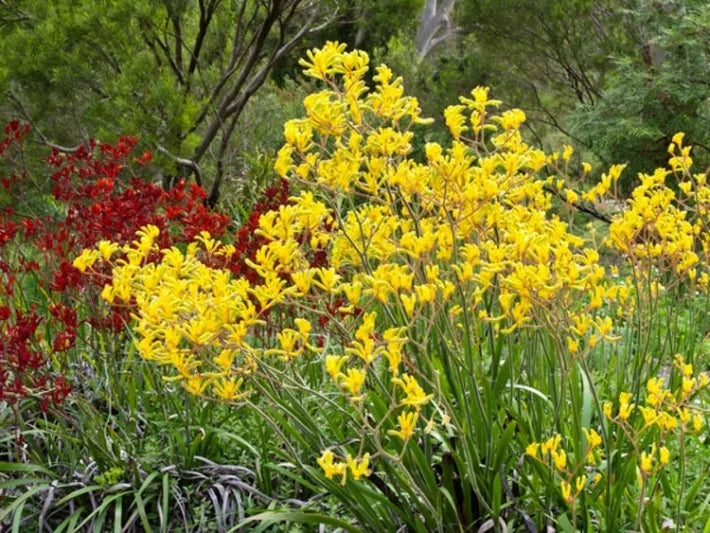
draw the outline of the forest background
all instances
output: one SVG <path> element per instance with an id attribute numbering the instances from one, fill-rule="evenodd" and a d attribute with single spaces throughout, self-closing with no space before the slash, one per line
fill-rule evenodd
<path id="1" fill-rule="evenodd" d="M 627 163 L 627 176 L 663 164 L 672 134 L 683 130 L 699 164 L 710 161 L 708 27 L 708 5 L 700 0 L 668 1 L 576 1 L 397 0 L 390 2 L 359 0 L 355 2 L 283 0 L 263 2 L 206 0 L 41 2 L 4 0 L 0 4 L 0 57 L 0 117 L 26 120 L 35 128 L 34 140 L 71 148 L 93 137 L 110 143 L 125 133 L 139 137 L 142 149 L 154 152 L 156 178 L 168 187 L 177 177 L 194 174 L 208 191 L 212 206 L 220 197 L 233 208 L 245 204 L 269 179 L 274 154 L 282 142 L 282 124 L 301 110 L 301 101 L 313 85 L 301 76 L 297 62 L 306 50 L 330 38 L 366 51 L 375 65 L 384 62 L 405 79 L 406 90 L 419 99 L 425 115 L 437 119 L 437 125 L 419 144 L 444 136 L 442 109 L 475 86 L 491 86 L 493 95 L 510 107 L 523 109 L 528 117 L 525 128 L 530 141 L 543 149 L 570 143 L 581 158 L 597 164 Z"/>

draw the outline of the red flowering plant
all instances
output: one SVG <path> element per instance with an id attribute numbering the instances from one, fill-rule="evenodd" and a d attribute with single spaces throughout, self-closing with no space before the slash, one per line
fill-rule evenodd
<path id="1" fill-rule="evenodd" d="M 36 215 L 36 199 L 28 194 L 30 178 L 25 163 L 23 142 L 30 132 L 29 126 L 13 121 L 4 128 L 4 137 L 0 143 L 0 323 L 0 400 L 14 407 L 19 399 L 30 397 L 37 399 L 42 410 L 61 402 L 71 390 L 70 378 L 59 363 L 52 365 L 52 357 L 75 348 L 80 336 L 82 347 L 95 346 L 87 336 L 121 332 L 129 317 L 129 308 L 108 305 L 98 297 L 111 272 L 95 272 L 85 276 L 71 264 L 81 250 L 105 240 L 120 244 L 131 242 L 137 230 L 151 224 L 161 230 L 160 249 L 191 241 L 202 230 L 219 237 L 225 234 L 231 221 L 227 215 L 209 210 L 204 203 L 206 194 L 199 186 L 181 181 L 169 192 L 140 178 L 135 171 L 150 163 L 152 157 L 149 151 L 138 157 L 131 157 L 138 140 L 132 137 L 121 137 L 116 144 L 91 142 L 68 153 L 53 148 L 46 160 L 50 173 L 51 194 L 44 210 L 53 214 Z"/>
<path id="2" fill-rule="evenodd" d="M 73 386 L 64 364 L 51 365 L 53 356 L 102 344 L 88 337 L 107 334 L 119 337 L 130 317 L 131 305 L 110 305 L 100 297 L 103 286 L 111 280 L 111 270 L 95 269 L 82 273 L 72 263 L 80 251 L 105 240 L 120 245 L 132 242 L 139 228 L 152 225 L 161 230 L 157 245 L 161 250 L 192 241 L 200 233 L 206 231 L 213 237 L 231 241 L 236 251 L 230 258 L 208 260 L 221 262 L 210 266 L 229 269 L 236 275 L 243 275 L 253 284 L 261 283 L 261 278 L 247 265 L 267 240 L 256 232 L 262 214 L 289 203 L 289 183 L 285 179 L 267 188 L 233 236 L 226 234 L 232 220 L 225 214 L 209 210 L 205 205 L 206 193 L 200 186 L 181 180 L 170 192 L 143 179 L 136 173 L 150 164 L 152 156 L 149 151 L 136 158 L 132 156 L 138 140 L 124 135 L 114 145 L 92 141 L 69 152 L 53 148 L 46 160 L 51 191 L 46 211 L 53 210 L 53 214 L 34 215 L 27 193 L 31 177 L 26 169 L 23 142 L 30 133 L 30 126 L 13 121 L 5 127 L 5 136 L 0 145 L 0 202 L 8 203 L 0 211 L 0 400 L 15 405 L 20 398 L 36 398 L 42 411 L 64 400 Z M 325 266 L 325 251 L 313 249 L 312 266 Z M 157 253 L 147 261 L 160 259 Z"/>

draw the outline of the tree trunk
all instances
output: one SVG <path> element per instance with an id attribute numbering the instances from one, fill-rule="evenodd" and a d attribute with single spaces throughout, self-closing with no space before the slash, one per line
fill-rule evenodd
<path id="1" fill-rule="evenodd" d="M 420 59 L 426 57 L 433 48 L 439 43 L 449 38 L 455 34 L 457 28 L 454 27 L 450 14 L 456 0 L 426 0 L 422 13 L 421 19 L 416 38 L 416 46 L 418 55 Z"/>

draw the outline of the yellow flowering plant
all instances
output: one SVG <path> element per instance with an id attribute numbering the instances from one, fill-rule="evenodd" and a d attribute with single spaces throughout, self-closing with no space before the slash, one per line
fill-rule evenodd
<path id="1" fill-rule="evenodd" d="M 630 392 L 620 392 L 617 402 L 605 401 L 602 407 L 606 419 L 600 428 L 601 434 L 594 429 L 581 428 L 584 438 L 575 459 L 562 446 L 562 436 L 558 434 L 539 442 L 533 441 L 526 448 L 526 457 L 532 464 L 534 474 L 550 485 L 558 483 L 559 494 L 568 507 L 575 527 L 578 507 L 603 509 L 599 504 L 610 498 L 629 521 L 635 520 L 635 528 L 652 529 L 656 525 L 649 517 L 669 515 L 682 508 L 685 464 L 689 439 L 697 439 L 704 429 L 703 409 L 699 400 L 701 395 L 707 392 L 710 376 L 707 372 L 694 375 L 692 366 L 680 354 L 676 354 L 674 364 L 680 375 L 680 385 L 674 390 L 665 387 L 664 378 L 652 377 L 647 383 L 643 403 L 637 406 Z M 648 494 L 659 492 L 662 486 L 665 498 L 648 498 Z M 676 472 L 669 472 L 671 462 L 677 463 Z M 692 491 L 697 491 L 702 484 L 695 481 Z M 605 456 L 605 450 L 611 450 L 610 456 Z M 604 442 L 603 435 L 607 438 L 606 446 L 601 446 Z"/>
<path id="2" fill-rule="evenodd" d="M 631 393 L 622 391 L 618 397 L 618 404 L 608 401 L 603 404 L 604 415 L 609 422 L 609 434 L 615 442 L 612 446 L 620 450 L 630 448 L 626 460 L 636 459 L 636 476 L 617 477 L 609 483 L 609 488 L 620 498 L 635 497 L 637 501 L 628 501 L 625 507 L 630 510 L 637 508 L 636 527 L 645 526 L 644 515 L 652 513 L 675 515 L 679 525 L 683 520 L 682 512 L 685 496 L 686 473 L 688 456 L 687 449 L 689 445 L 698 445 L 697 439 L 703 434 L 705 427 L 704 417 L 706 410 L 703 406 L 710 382 L 710 374 L 703 372 L 696 373 L 693 366 L 680 354 L 675 354 L 673 362 L 673 379 L 667 388 L 665 378 L 656 376 L 649 379 L 643 392 L 644 399 L 636 404 Z M 649 499 L 646 494 L 655 492 L 662 482 L 665 486 L 679 487 L 674 491 L 664 490 L 667 500 Z M 672 459 L 676 466 L 673 473 L 664 472 Z M 669 483 L 668 478 L 677 476 L 676 483 Z M 691 493 L 700 489 L 697 481 Z M 625 483 L 636 487 L 623 488 Z M 652 511 L 652 505 L 660 508 Z M 665 503 L 669 509 L 663 509 Z"/>
<path id="3" fill-rule="evenodd" d="M 580 196 L 569 188 L 572 148 L 550 156 L 526 143 L 521 132 L 526 116 L 520 109 L 497 110 L 502 103 L 481 86 L 443 112 L 452 140 L 448 146 L 426 142 L 421 161 L 412 156 L 417 136 L 431 121 L 422 117 L 416 98 L 404 95 L 403 81 L 383 65 L 377 67 L 368 87 L 369 57 L 331 41 L 302 60 L 306 73 L 325 87 L 304 99 L 306 116 L 287 122 L 274 169 L 293 184 L 289 203 L 261 216 L 257 233 L 268 241 L 249 264 L 260 280 L 256 285 L 213 266 L 212 258 L 229 256 L 235 249 L 203 233 L 185 249 L 164 250 L 159 263 L 144 262 L 154 250 L 155 228 L 145 228 L 135 243 L 124 247 L 102 296 L 134 307 L 136 343 L 142 357 L 165 367 L 165 380 L 178 382 L 191 393 L 251 409 L 273 426 L 284 442 L 277 455 L 299 465 L 341 502 L 363 529 L 466 530 L 489 519 L 524 520 L 531 508 L 541 516 L 561 496 L 576 524 L 576 502 L 609 466 L 610 439 L 590 428 L 593 410 L 600 421 L 604 413 L 589 365 L 632 326 L 640 293 L 633 280 L 609 275 L 593 238 L 579 237 L 563 218 L 565 205 L 578 203 Z M 626 257 L 665 257 L 676 271 L 703 286 L 695 249 L 703 228 L 675 213 L 662 229 L 673 234 L 655 256 L 640 244 L 647 233 L 630 234 L 623 229 L 628 212 L 643 208 L 633 203 L 611 223 L 608 242 Z M 528 492 L 519 504 L 509 483 L 524 470 L 514 461 L 525 449 L 557 493 L 540 499 L 535 483 L 519 482 Z M 584 201 L 594 201 L 611 186 L 621 169 L 614 166 Z M 76 262 L 84 270 L 105 259 L 103 252 L 89 249 Z M 563 431 L 575 435 L 576 449 L 569 453 L 560 445 Z M 624 425 L 631 409 L 630 399 L 616 416 Z M 317 266 L 311 261 L 315 250 L 328 259 Z M 541 441 L 552 425 L 560 435 Z M 642 197 L 660 182 L 652 181 L 637 196 Z M 685 171 L 683 156 L 670 166 Z M 653 448 L 659 462 L 669 452 Z M 583 465 L 592 456 L 594 473 Z M 586 163 L 579 175 L 591 172 Z"/>

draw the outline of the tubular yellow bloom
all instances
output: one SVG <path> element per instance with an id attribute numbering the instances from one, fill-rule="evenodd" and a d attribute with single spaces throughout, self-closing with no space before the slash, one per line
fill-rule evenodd
<path id="1" fill-rule="evenodd" d="M 368 468 L 369 464 L 369 453 L 366 453 L 359 462 L 350 455 L 347 456 L 347 463 L 351 473 L 355 480 L 359 480 L 363 476 L 367 477 L 373 472 Z"/>
<path id="2" fill-rule="evenodd" d="M 593 449 L 597 447 L 602 443 L 602 439 L 600 435 L 593 429 L 589 429 L 583 428 L 583 432 L 584 432 L 587 439 L 588 446 Z"/>
<path id="3" fill-rule="evenodd" d="M 214 386 L 214 391 L 218 398 L 228 401 L 235 401 L 249 395 L 248 391 L 244 392 L 239 392 L 244 380 L 241 378 L 236 380 L 232 378 L 233 379 L 222 379 L 217 381 Z"/>
<path id="4" fill-rule="evenodd" d="M 651 453 L 643 452 L 641 453 L 640 464 L 641 469 L 643 473 L 648 474 L 652 473 L 653 467 L 653 458 L 654 452 L 652 451 Z"/>
<path id="5" fill-rule="evenodd" d="M 461 134 L 469 128 L 466 125 L 466 120 L 462 112 L 466 109 L 464 105 L 453 105 L 446 108 L 444 112 L 445 120 L 446 124 L 450 131 L 454 139 L 458 140 Z"/>
<path id="6" fill-rule="evenodd" d="M 326 291 L 327 292 L 335 292 L 336 285 L 340 277 L 335 271 L 335 269 L 331 267 L 332 268 L 319 268 L 317 272 L 319 280 L 313 280 L 313 284 Z"/>
<path id="7" fill-rule="evenodd" d="M 83 273 L 95 263 L 101 256 L 100 252 L 96 250 L 86 249 L 73 261 L 73 266 Z"/>
<path id="8" fill-rule="evenodd" d="M 632 397 L 631 393 L 625 392 L 621 392 L 619 395 L 619 403 L 620 403 L 618 416 L 621 420 L 626 421 L 629 417 L 635 406 L 636 405 L 629 403 Z"/>
<path id="9" fill-rule="evenodd" d="M 341 63 L 342 59 L 341 55 L 347 45 L 336 42 L 328 41 L 323 48 L 306 51 L 308 59 L 300 59 L 299 64 L 305 67 L 304 74 L 322 80 L 324 80 L 334 74 Z"/>
<path id="10" fill-rule="evenodd" d="M 503 112 L 501 116 L 492 117 L 492 120 L 499 122 L 505 131 L 516 130 L 525 122 L 526 118 L 525 113 L 519 109 L 511 109 Z M 558 154 L 554 154 L 556 158 Z"/>
<path id="11" fill-rule="evenodd" d="M 314 269 L 307 269 L 309 270 L 300 271 L 291 273 L 291 277 L 293 281 L 295 286 L 302 295 L 308 294 L 316 272 Z"/>
<path id="12" fill-rule="evenodd" d="M 644 427 L 650 426 L 656 423 L 658 417 L 657 413 L 655 409 L 649 407 L 645 407 L 641 406 L 640 410 L 644 419 Z"/>
<path id="13" fill-rule="evenodd" d="M 561 435 L 558 434 L 546 440 L 542 445 L 542 454 L 544 455 L 552 452 L 557 450 L 561 442 Z"/>
<path id="14" fill-rule="evenodd" d="M 361 341 L 364 341 L 370 338 L 370 336 L 373 332 L 375 327 L 375 321 L 377 317 L 377 313 L 375 312 L 365 313 L 361 326 L 357 330 L 355 334 L 355 338 Z"/>
<path id="15" fill-rule="evenodd" d="M 625 403 L 620 405 L 619 412 L 619 418 L 622 420 L 626 421 L 629 417 L 634 408 L 634 404 L 629 404 Z"/>
<path id="16" fill-rule="evenodd" d="M 538 451 L 540 447 L 540 443 L 536 442 L 531 442 L 526 448 L 526 454 L 531 457 L 537 457 Z"/>
<path id="17" fill-rule="evenodd" d="M 677 411 L 678 417 L 683 424 L 684 424 L 690 421 L 691 417 L 690 411 L 686 408 L 678 408 Z"/>
<path id="18" fill-rule="evenodd" d="M 392 383 L 400 386 L 403 390 L 406 396 L 402 403 L 419 409 L 423 405 L 429 402 L 433 396 L 433 394 L 426 395 L 421 387 L 418 383 L 415 377 L 408 374 L 403 374 L 401 379 L 399 378 L 393 378 Z"/>
<path id="19" fill-rule="evenodd" d="M 236 351 L 228 349 L 222 349 L 218 357 L 214 358 L 214 361 L 218 366 L 221 370 L 225 371 L 230 369 L 234 360 L 236 356 Z"/>
<path id="20" fill-rule="evenodd" d="M 426 158 L 430 161 L 437 161 L 441 159 L 442 155 L 442 150 L 441 146 L 437 143 L 426 143 L 425 148 Z"/>
<path id="21" fill-rule="evenodd" d="M 702 428 L 704 424 L 702 417 L 697 413 L 696 412 L 693 416 L 693 429 L 695 432 L 699 432 Z"/>
<path id="22" fill-rule="evenodd" d="M 406 442 L 413 434 L 418 420 L 419 414 L 417 411 L 412 411 L 408 412 L 404 412 L 399 415 L 397 419 L 399 424 L 400 430 L 389 430 L 388 434 L 396 436 Z"/>
<path id="23" fill-rule="evenodd" d="M 341 369 L 343 365 L 349 358 L 345 356 L 327 355 L 325 361 L 326 370 L 333 380 L 337 382 Z"/>
<path id="24" fill-rule="evenodd" d="M 346 296 L 349 301 L 352 305 L 357 305 L 359 304 L 363 286 L 361 282 L 356 281 L 351 283 L 346 283 L 341 286 L 342 291 Z"/>
<path id="25" fill-rule="evenodd" d="M 563 449 L 558 452 L 553 450 L 551 453 L 552 458 L 555 465 L 561 471 L 565 469 L 567 462 L 567 458 L 566 453 Z"/>
<path id="26" fill-rule="evenodd" d="M 581 493 L 581 492 L 584 488 L 587 480 L 587 476 L 586 475 L 582 475 L 577 478 L 575 482 L 575 486 L 577 494 Z"/>
<path id="27" fill-rule="evenodd" d="M 202 393 L 209 384 L 209 381 L 204 379 L 200 376 L 197 376 L 183 381 L 182 382 L 183 387 L 190 393 L 196 395 L 201 395 Z"/>
<path id="28" fill-rule="evenodd" d="M 565 481 L 561 481 L 560 488 L 561 486 L 561 492 L 563 499 L 569 503 L 570 503 L 574 500 L 573 499 L 571 495 L 571 486 L 569 483 Z"/>
<path id="29" fill-rule="evenodd" d="M 647 393 L 648 393 L 646 401 L 649 405 L 653 406 L 657 406 L 661 404 L 665 397 L 665 392 L 663 388 L 664 379 L 656 377 L 650 379 L 647 384 Z"/>
<path id="30" fill-rule="evenodd" d="M 115 252 L 119 249 L 119 245 L 115 243 L 109 241 L 103 240 L 98 243 L 98 249 L 104 261 L 108 261 Z"/>
<path id="31" fill-rule="evenodd" d="M 349 391 L 352 396 L 353 401 L 360 401 L 365 396 L 358 396 L 366 379 L 366 371 L 354 368 L 349 368 L 345 374 L 340 374 L 339 377 L 341 385 Z"/>
<path id="32" fill-rule="evenodd" d="M 436 296 L 436 287 L 434 284 L 428 283 L 429 284 L 417 285 L 414 288 L 416 293 L 419 300 L 422 304 L 434 301 Z"/>
<path id="33" fill-rule="evenodd" d="M 310 149 L 313 132 L 308 122 L 303 120 L 289 120 L 284 125 L 284 137 L 287 143 L 295 147 L 299 153 L 304 153 Z"/>
<path id="34" fill-rule="evenodd" d="M 688 378 L 684 376 L 682 379 L 682 384 L 681 388 L 682 392 L 682 398 L 686 398 L 690 395 L 694 388 L 696 383 L 696 378 Z"/>
<path id="35" fill-rule="evenodd" d="M 388 370 L 395 376 L 399 376 L 399 367 L 401 363 L 402 359 L 402 346 L 395 344 L 387 347 L 384 354 L 388 361 Z"/>
<path id="36" fill-rule="evenodd" d="M 346 351 L 348 354 L 357 356 L 364 361 L 368 365 L 375 361 L 375 360 L 383 351 L 382 347 L 375 348 L 374 342 L 371 338 L 367 338 L 362 342 L 356 341 L 352 341 Z"/>
<path id="37" fill-rule="evenodd" d="M 401 294 L 400 297 L 405 311 L 408 316 L 412 318 L 416 303 L 416 295 L 414 294 L 409 295 Z"/>
<path id="38" fill-rule="evenodd" d="M 569 145 L 564 145 L 562 159 L 567 162 L 571 157 L 573 153 L 573 148 Z"/>
<path id="39" fill-rule="evenodd" d="M 281 346 L 281 350 L 275 350 L 274 353 L 280 353 L 282 360 L 289 360 L 300 356 L 303 350 L 302 347 L 296 350 L 296 344 L 299 340 L 300 336 L 297 331 L 289 328 L 285 328 L 277 334 L 277 337 Z"/>
<path id="40" fill-rule="evenodd" d="M 301 335 L 301 340 L 305 343 L 312 329 L 311 323 L 307 320 L 303 318 L 296 318 L 294 321 L 299 331 L 300 337 Z"/>
<path id="41" fill-rule="evenodd" d="M 115 295 L 114 289 L 115 288 L 111 285 L 106 284 L 104 287 L 101 294 L 101 298 L 109 303 L 113 303 Z"/>
<path id="42" fill-rule="evenodd" d="M 664 446 L 663 446 L 659 448 L 659 462 L 661 466 L 665 466 L 669 461 L 670 453 L 668 449 Z"/>
<path id="43" fill-rule="evenodd" d="M 659 416 L 657 422 L 658 426 L 665 430 L 671 430 L 675 429 L 678 425 L 678 421 L 675 417 L 671 415 L 666 412 L 659 413 Z"/>
<path id="44" fill-rule="evenodd" d="M 341 484 L 345 485 L 347 477 L 347 465 L 343 462 L 334 462 L 334 455 L 331 449 L 323 452 L 321 456 L 317 460 L 317 462 L 324 472 L 324 474 L 329 480 L 338 475 L 342 476 Z"/>

